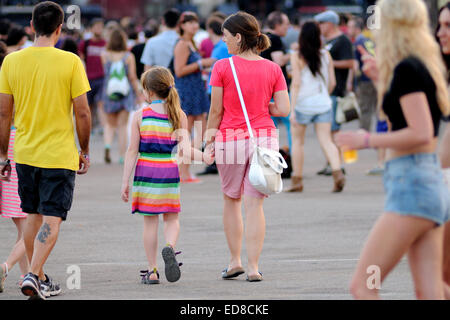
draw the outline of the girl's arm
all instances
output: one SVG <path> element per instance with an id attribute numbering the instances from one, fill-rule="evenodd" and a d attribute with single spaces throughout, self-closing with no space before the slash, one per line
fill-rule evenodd
<path id="1" fill-rule="evenodd" d="M 214 142 L 216 134 L 222 120 L 224 111 L 223 106 L 223 87 L 217 87 L 213 86 L 211 93 L 211 102 L 210 111 L 208 117 L 207 128 L 205 134 L 205 139 L 206 145 L 208 145 L 213 142 Z"/>
<path id="2" fill-rule="evenodd" d="M 131 129 L 131 135 L 130 142 L 125 158 L 123 175 L 121 192 L 122 200 L 127 203 L 129 199 L 129 182 L 131 174 L 135 166 L 139 150 L 140 138 L 140 125 L 142 117 L 142 110 L 138 110 L 134 115 L 132 120 Z"/>
<path id="3" fill-rule="evenodd" d="M 188 123 L 186 114 L 182 110 L 180 120 L 181 121 L 181 125 L 180 129 L 176 131 L 179 149 L 179 154 L 182 159 L 183 163 L 190 164 L 192 160 L 202 162 L 203 160 L 203 152 L 193 147 L 192 146 L 190 137 L 188 129 Z"/>
<path id="4" fill-rule="evenodd" d="M 423 92 L 415 92 L 400 97 L 400 103 L 405 119 L 407 123 L 407 127 L 397 131 L 384 134 L 370 134 L 364 131 L 356 132 L 346 132 L 338 133 L 336 137 L 336 142 L 341 146 L 359 149 L 371 147 L 372 148 L 387 148 L 400 150 L 404 150 L 425 145 L 432 141 L 434 132 L 432 118 L 429 108 L 426 96 Z"/>

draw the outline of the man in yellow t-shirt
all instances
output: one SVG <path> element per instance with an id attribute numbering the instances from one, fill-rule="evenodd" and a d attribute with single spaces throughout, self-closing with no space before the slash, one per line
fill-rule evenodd
<path id="1" fill-rule="evenodd" d="M 14 104 L 15 109 L 14 124 L 16 128 L 16 138 L 14 148 L 14 159 L 19 180 L 19 192 L 22 210 L 29 214 L 24 235 L 25 246 L 31 265 L 30 271 L 23 280 L 22 292 L 27 296 L 43 299 L 60 293 L 60 287 L 43 272 L 43 267 L 57 240 L 61 222 L 65 221 L 72 202 L 75 180 L 75 173 L 82 174 L 87 173 L 89 166 L 89 143 L 91 119 L 86 93 L 91 89 L 81 60 L 74 54 L 54 48 L 60 36 L 64 15 L 62 8 L 54 2 L 46 1 L 34 6 L 31 26 L 37 37 L 33 46 L 11 54 L 5 58 L 0 73 L 0 179 L 8 180 L 11 168 L 8 163 L 7 152 Z M 74 133 L 73 114 L 76 120 L 76 129 L 81 150 L 78 154 Z"/>

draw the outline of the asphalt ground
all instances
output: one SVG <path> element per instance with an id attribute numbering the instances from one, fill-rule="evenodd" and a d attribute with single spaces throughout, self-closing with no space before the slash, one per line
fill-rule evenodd
<path id="1" fill-rule="evenodd" d="M 235 280 L 221 280 L 221 272 L 228 264 L 229 256 L 222 223 L 222 209 L 223 203 L 219 177 L 215 175 L 202 177 L 202 184 L 182 185 L 181 197 L 182 209 L 180 216 L 181 230 L 177 249 L 183 252 L 178 259 L 183 262 L 181 279 L 175 283 L 165 281 L 163 259 L 159 256 L 160 285 L 149 286 L 140 283 L 139 270 L 145 270 L 147 265 L 142 240 L 142 217 L 131 215 L 130 204 L 123 203 L 120 198 L 122 166 L 118 164 L 117 143 L 112 148 L 113 165 L 103 164 L 103 147 L 100 135 L 94 135 L 91 140 L 92 165 L 87 175 L 77 177 L 73 205 L 67 220 L 62 225 L 58 241 L 45 267 L 45 271 L 61 284 L 63 292 L 52 300 L 71 299 L 190 299 L 207 300 L 214 299 L 237 300 L 247 299 L 342 300 L 351 299 L 348 288 L 360 251 L 373 224 L 382 211 L 384 198 L 381 176 L 369 176 L 365 173 L 376 164 L 376 152 L 372 150 L 359 151 L 359 161 L 346 167 L 347 181 L 344 192 L 337 194 L 332 193 L 333 178 L 315 175 L 325 162 L 312 127 L 308 127 L 305 146 L 304 192 L 300 193 L 275 195 L 265 201 L 266 236 L 259 269 L 264 274 L 264 281 L 257 283 L 246 282 L 244 274 Z M 413 285 L 407 262 L 404 258 L 381 286 L 382 299 L 414 299 Z M 14 243 L 16 235 L 13 223 L 7 219 L 0 219 L 0 260 L 5 260 Z M 21 293 L 17 282 L 21 273 L 17 265 L 10 273 L 5 284 L 5 292 L 0 294 L 0 300 L 27 299 Z M 163 249 L 164 243 L 161 222 L 159 234 L 159 249 Z M 281 126 L 280 145 L 286 144 L 286 132 Z M 192 172 L 201 172 L 204 165 L 194 165 Z M 344 129 L 356 129 L 357 123 L 347 124 Z M 246 264 L 245 243 L 242 257 L 244 268 Z M 77 274 L 79 282 L 72 281 Z"/>

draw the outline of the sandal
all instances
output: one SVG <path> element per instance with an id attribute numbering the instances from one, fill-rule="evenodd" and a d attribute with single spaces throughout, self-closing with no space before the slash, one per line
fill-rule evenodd
<path id="1" fill-rule="evenodd" d="M 159 284 L 160 282 L 159 278 L 160 278 L 159 274 L 156 268 L 155 268 L 150 272 L 147 270 L 140 270 L 142 279 L 141 282 L 143 284 Z M 149 278 L 152 274 L 156 274 L 157 276 L 157 280 L 153 280 Z"/>
<path id="2" fill-rule="evenodd" d="M 247 277 L 246 281 L 251 282 L 259 282 L 263 280 L 262 274 L 261 272 L 257 272 L 259 273 L 258 275 L 254 275 L 248 276 Z"/>
<path id="3" fill-rule="evenodd" d="M 175 282 L 179 280 L 181 276 L 181 271 L 179 267 L 183 265 L 182 263 L 178 263 L 176 259 L 176 255 L 181 254 L 181 251 L 177 252 L 175 252 L 171 245 L 168 245 L 162 249 L 162 254 L 165 264 L 165 274 L 167 281 L 171 282 Z"/>
<path id="4" fill-rule="evenodd" d="M 229 279 L 234 278 L 246 272 L 245 271 L 242 267 L 236 267 L 229 270 L 227 268 L 222 271 L 222 278 L 225 279 Z"/>

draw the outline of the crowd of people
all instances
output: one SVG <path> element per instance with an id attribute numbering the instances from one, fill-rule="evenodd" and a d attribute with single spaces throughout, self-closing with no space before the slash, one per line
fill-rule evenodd
<path id="1" fill-rule="evenodd" d="M 420 0 L 380 0 L 381 28 L 371 35 L 363 18 L 353 16 L 344 21 L 335 11 L 326 11 L 291 27 L 288 15 L 278 11 L 272 12 L 263 23 L 244 11 L 227 16 L 219 12 L 211 13 L 201 31 L 199 16 L 193 12 L 165 11 L 160 24 L 152 19 L 140 30 L 127 18 L 119 22 L 94 19 L 84 34 L 63 29 L 64 13 L 60 6 L 50 1 L 40 3 L 34 7 L 31 26 L 27 29 L 2 21 L 0 25 L 2 67 L 0 73 L 0 150 L 1 216 L 11 218 L 17 227 L 17 242 L 0 270 L 0 293 L 9 270 L 18 262 L 24 277 L 20 285 L 25 296 L 43 299 L 60 293 L 61 287 L 42 269 L 56 242 L 61 222 L 66 219 L 71 206 L 76 174 L 85 174 L 89 168 L 89 143 L 91 131 L 103 133 L 105 164 L 112 163 L 111 147 L 116 131 L 119 139 L 119 162 L 124 165 L 121 195 L 123 201 L 132 201 L 132 213 L 144 216 L 144 245 L 149 267 L 141 273 L 143 284 L 160 284 L 157 259 L 159 215 L 163 216 L 166 245 L 162 251 L 168 282 L 176 282 L 182 274 L 175 249 L 179 234 L 180 184 L 198 183 L 200 179 L 191 173 L 190 160 L 204 161 L 208 166 L 202 174 L 219 173 L 223 196 L 223 223 L 230 254 L 230 264 L 220 273 L 224 280 L 246 273 L 249 282 L 264 280 L 258 266 L 265 235 L 264 200 L 267 196 L 250 184 L 249 169 L 255 144 L 280 151 L 277 125 L 286 127 L 288 140 L 287 154 L 292 162 L 291 186 L 284 191 L 302 193 L 305 133 L 311 123 L 328 164 L 317 174 L 333 176 L 333 192 L 343 192 L 346 181 L 342 152 L 349 149 L 374 148 L 378 153 L 378 164 L 368 174 L 383 174 L 386 199 L 384 212 L 376 223 L 361 254 L 351 285 L 351 293 L 358 299 L 379 299 L 378 291 L 366 286 L 367 266 L 380 266 L 382 281 L 407 252 L 418 299 L 450 299 L 450 217 L 450 196 L 445 177 L 450 175 L 450 130 L 447 124 L 439 158 L 437 153 L 440 122 L 449 115 L 450 2 L 440 10 L 437 34 L 430 33 L 427 8 Z M 352 96 L 355 91 L 359 107 L 360 131 L 344 132 L 337 118 L 340 101 Z M 231 66 L 236 70 L 255 138 L 250 139 Z M 247 249 L 247 271 L 242 266 L 241 251 L 244 235 Z M 73 116 L 80 149 L 76 150 Z M 128 183 L 134 170 L 132 192 Z M 242 203 L 246 213 L 246 224 L 242 216 Z"/>

